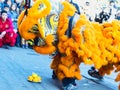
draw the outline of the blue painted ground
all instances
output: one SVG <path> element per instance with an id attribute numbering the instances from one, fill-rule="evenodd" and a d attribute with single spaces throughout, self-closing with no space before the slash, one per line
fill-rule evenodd
<path id="1" fill-rule="evenodd" d="M 62 90 L 62 86 L 61 82 L 57 80 L 53 80 L 51 77 L 52 75 L 52 71 L 49 66 L 50 66 L 51 61 L 52 61 L 50 56 L 44 55 L 42 55 L 38 54 L 31 49 L 24 49 L 15 47 L 11 47 L 8 51 L 8 49 L 0 48 L 0 90 Z M 81 72 L 83 76 L 85 76 L 82 80 L 78 81 L 77 82 L 77 86 L 78 86 L 77 90 L 117 90 L 117 83 L 115 83 L 113 79 L 115 78 L 116 74 L 113 73 L 113 74 L 109 76 L 105 76 L 105 79 L 102 81 L 97 80 L 93 79 L 92 81 L 91 78 L 87 73 L 87 69 L 88 70 L 90 66 L 85 66 L 83 63 L 81 66 Z M 42 82 L 40 83 L 36 83 L 28 82 L 27 80 L 28 76 L 29 76 L 34 72 L 41 76 L 42 78 Z M 93 80 L 94 80 L 96 81 L 94 82 Z M 85 78 L 86 77 L 88 78 Z"/>

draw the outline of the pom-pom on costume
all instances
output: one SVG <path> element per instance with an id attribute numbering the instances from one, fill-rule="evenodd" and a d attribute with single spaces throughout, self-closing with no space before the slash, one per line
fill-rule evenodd
<path id="1" fill-rule="evenodd" d="M 29 7 L 28 12 L 26 15 L 24 10 L 20 15 L 18 19 L 18 25 L 19 31 L 24 39 L 33 41 L 33 48 L 35 51 L 41 54 L 54 54 L 52 63 L 51 64 L 51 68 L 53 69 L 54 73 L 59 80 L 63 80 L 67 78 L 71 78 L 75 79 L 80 80 L 82 77 L 80 73 L 80 69 L 79 67 L 81 63 L 84 63 L 89 65 L 93 64 L 98 71 L 99 71 L 100 75 L 110 74 L 113 69 L 116 69 L 116 73 L 120 71 L 120 64 L 119 66 L 120 60 L 120 43 L 119 45 L 120 40 L 119 35 L 120 37 L 120 21 L 115 20 L 110 23 L 107 22 L 102 24 L 97 23 L 88 21 L 86 18 L 86 16 L 81 14 L 77 20 L 75 22 L 72 29 L 71 36 L 71 37 L 66 36 L 66 31 L 70 29 L 68 27 L 69 21 L 69 17 L 72 17 L 75 13 L 76 10 L 74 6 L 67 2 L 66 1 L 62 2 L 63 9 L 62 10 L 59 16 L 57 30 L 51 33 L 47 33 L 45 29 L 43 29 L 44 25 L 44 24 L 40 22 L 42 18 L 47 17 L 50 13 L 52 7 L 49 1 L 47 0 L 37 0 L 34 5 L 30 8 Z M 120 72 L 115 80 L 120 82 Z M 37 38 L 37 43 L 34 43 L 34 40 L 35 42 Z M 43 5 L 43 8 L 41 8 L 41 5 Z"/>

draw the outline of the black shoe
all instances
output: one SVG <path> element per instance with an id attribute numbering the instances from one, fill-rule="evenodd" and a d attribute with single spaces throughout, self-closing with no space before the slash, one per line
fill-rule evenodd
<path id="1" fill-rule="evenodd" d="M 88 70 L 88 74 L 92 77 L 99 79 L 103 79 L 103 76 L 100 75 L 98 71 L 93 68 L 89 69 L 91 70 Z"/>

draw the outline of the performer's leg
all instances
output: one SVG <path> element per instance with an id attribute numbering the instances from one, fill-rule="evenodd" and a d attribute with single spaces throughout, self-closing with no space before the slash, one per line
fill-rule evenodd
<path id="1" fill-rule="evenodd" d="M 53 79 L 57 79 L 57 75 L 56 75 L 54 70 L 53 69 L 52 78 Z"/>
<path id="2" fill-rule="evenodd" d="M 7 45 L 14 46 L 16 41 L 16 37 L 17 35 L 13 32 L 10 32 L 6 33 L 6 34 L 3 39 L 4 39 L 3 42 L 4 45 Z"/>
<path id="3" fill-rule="evenodd" d="M 15 33 L 17 34 L 16 41 L 16 45 L 17 47 L 21 47 L 21 37 L 19 33 L 20 32 Z"/>

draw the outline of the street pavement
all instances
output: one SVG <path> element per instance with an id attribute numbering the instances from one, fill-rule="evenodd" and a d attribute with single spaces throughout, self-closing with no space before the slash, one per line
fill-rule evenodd
<path id="1" fill-rule="evenodd" d="M 30 49 L 26 49 L 15 47 L 10 47 L 10 49 L 0 48 L 0 90 L 62 90 L 62 86 L 61 82 L 57 80 L 53 80 L 52 77 L 52 71 L 50 68 L 50 64 L 52 60 L 50 56 L 48 55 L 41 55 L 35 52 L 34 50 Z M 87 72 L 90 67 L 90 66 L 82 64 L 81 63 L 80 69 L 81 67 L 81 73 L 83 77 L 82 80 L 78 81 L 76 81 L 77 83 L 77 90 L 118 90 L 118 83 L 115 82 L 114 79 L 116 77 L 116 73 L 112 73 L 112 74 L 108 76 L 106 75 L 103 80 L 98 80 L 91 77 L 87 74 Z M 42 78 L 42 82 L 40 83 L 36 83 L 30 82 L 26 79 L 33 73 L 37 73 Z"/>

